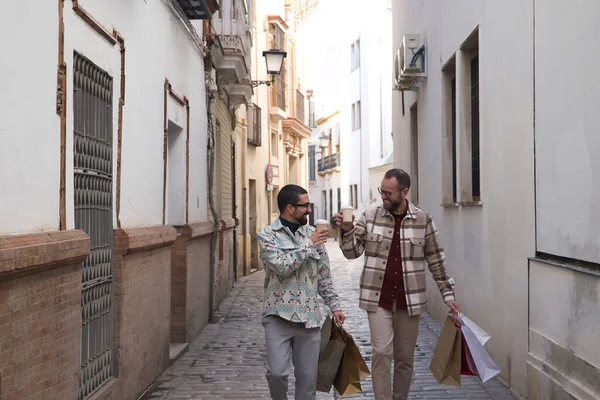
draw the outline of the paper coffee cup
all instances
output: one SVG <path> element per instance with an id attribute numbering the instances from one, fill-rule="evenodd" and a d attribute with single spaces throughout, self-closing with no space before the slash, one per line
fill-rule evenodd
<path id="1" fill-rule="evenodd" d="M 341 211 L 342 211 L 343 222 L 352 222 L 353 215 L 353 211 L 354 211 L 353 207 L 347 206 L 345 207 L 343 207 Z"/>
<path id="2" fill-rule="evenodd" d="M 329 228 L 329 223 L 327 220 L 321 219 L 317 219 L 315 223 L 316 223 L 316 230 L 320 232 L 321 231 L 327 231 Z"/>

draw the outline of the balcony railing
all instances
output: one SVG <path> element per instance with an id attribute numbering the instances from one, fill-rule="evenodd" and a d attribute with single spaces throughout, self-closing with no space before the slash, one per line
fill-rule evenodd
<path id="1" fill-rule="evenodd" d="M 233 55 L 238 54 L 244 57 L 244 60 L 247 70 L 250 70 L 251 66 L 250 56 L 251 48 L 251 38 L 250 34 L 245 34 L 243 35 L 218 35 L 218 39 L 224 52 Z"/>
<path id="2" fill-rule="evenodd" d="M 275 82 L 272 89 L 272 104 L 284 111 L 286 111 L 286 94 L 287 86 L 284 79 L 281 75 L 275 75 Z"/>
<path id="3" fill-rule="evenodd" d="M 318 172 L 324 172 L 331 169 L 335 168 L 340 167 L 340 153 L 335 153 L 333 154 L 325 157 L 319 160 L 318 161 Z"/>
<path id="4" fill-rule="evenodd" d="M 305 100 L 304 96 L 300 91 L 296 90 L 296 99 L 295 110 L 296 114 L 295 115 L 298 120 L 305 124 Z"/>

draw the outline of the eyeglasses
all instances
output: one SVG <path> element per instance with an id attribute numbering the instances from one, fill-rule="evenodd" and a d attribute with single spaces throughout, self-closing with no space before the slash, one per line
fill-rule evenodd
<path id="1" fill-rule="evenodd" d="M 312 208 L 311 207 L 311 203 L 306 203 L 302 204 L 290 204 L 296 207 Z"/>
<path id="2" fill-rule="evenodd" d="M 391 198 L 392 197 L 394 193 L 393 192 L 384 190 L 380 187 L 377 188 L 377 189 L 379 193 L 387 198 Z M 401 192 L 405 189 L 403 188 L 398 192 Z"/>

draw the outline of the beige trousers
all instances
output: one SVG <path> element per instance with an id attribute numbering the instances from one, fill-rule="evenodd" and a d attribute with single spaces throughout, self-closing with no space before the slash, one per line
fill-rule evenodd
<path id="1" fill-rule="evenodd" d="M 414 355 L 418 334 L 420 316 L 410 317 L 406 311 L 397 311 L 393 312 L 379 307 L 377 312 L 368 312 L 368 320 L 370 328 L 372 349 L 372 378 L 376 400 L 407 400 L 410 388 L 413 373 Z M 394 362 L 393 393 L 392 388 L 391 366 L 393 358 Z"/>

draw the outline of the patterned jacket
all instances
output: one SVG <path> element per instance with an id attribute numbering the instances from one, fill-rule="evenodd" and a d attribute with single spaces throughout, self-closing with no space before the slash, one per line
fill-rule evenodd
<path id="1" fill-rule="evenodd" d="M 400 233 L 401 259 L 408 314 L 412 316 L 421 314 L 427 307 L 426 289 L 425 261 L 445 301 L 454 300 L 454 281 L 448 274 L 445 261 L 445 257 L 434 222 L 429 214 L 409 203 L 406 216 L 402 222 Z M 365 253 L 364 267 L 361 275 L 359 308 L 369 311 L 377 311 L 389 252 L 395 227 L 395 219 L 383 206 L 378 207 L 365 211 L 351 231 L 347 233 L 340 232 L 339 244 L 345 258 L 354 259 Z"/>
<path id="2" fill-rule="evenodd" d="M 314 246 L 309 238 L 315 228 L 308 225 L 300 226 L 295 235 L 278 219 L 266 228 L 257 236 L 260 247 L 260 256 L 265 266 L 266 271 L 263 316 L 276 315 L 288 321 L 305 323 L 306 328 L 313 328 L 320 327 L 322 322 L 316 295 L 320 295 L 332 312 L 341 310 L 338 297 L 334 290 L 330 274 L 329 259 L 324 245 Z"/>

